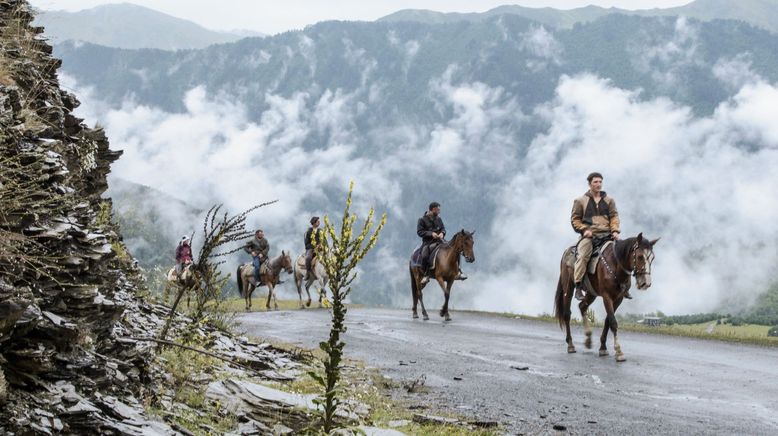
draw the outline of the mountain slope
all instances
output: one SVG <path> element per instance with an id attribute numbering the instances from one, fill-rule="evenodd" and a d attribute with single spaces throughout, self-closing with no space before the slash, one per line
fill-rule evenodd
<path id="1" fill-rule="evenodd" d="M 168 50 L 201 48 L 215 44 L 235 41 L 249 35 L 226 33 L 209 30 L 192 22 L 174 17 L 145 7 L 125 3 L 103 5 L 77 12 L 55 11 L 40 11 L 36 17 L 35 24 L 45 27 L 46 35 L 55 43 L 67 40 L 78 40 L 111 47 L 134 49 L 143 48 L 154 48 Z"/>
<path id="2" fill-rule="evenodd" d="M 378 19 L 381 21 L 411 21 L 432 24 L 448 23 L 460 21 L 481 21 L 498 15 L 507 14 L 518 15 L 551 26 L 561 28 L 570 28 L 577 23 L 587 23 L 606 15 L 617 14 L 648 16 L 685 16 L 705 21 L 720 19 L 729 19 L 740 20 L 773 32 L 778 32 L 778 2 L 770 0 L 745 0 L 736 2 L 725 0 L 697 0 L 683 6 L 670 8 L 642 10 L 630 10 L 615 8 L 604 8 L 596 6 L 589 6 L 567 10 L 548 8 L 534 8 L 511 5 L 501 6 L 482 13 L 444 13 L 426 10 L 402 10 Z"/>

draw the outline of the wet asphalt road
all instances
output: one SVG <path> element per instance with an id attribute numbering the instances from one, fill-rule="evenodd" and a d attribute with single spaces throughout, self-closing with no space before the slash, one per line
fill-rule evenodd
<path id="1" fill-rule="evenodd" d="M 588 351 L 582 345 L 583 333 L 579 327 L 573 332 L 578 354 L 567 354 L 563 333 L 555 324 L 483 314 L 452 312 L 453 322 L 443 324 L 433 312 L 430 321 L 412 320 L 409 310 L 351 309 L 348 314 L 348 330 L 345 336 L 347 356 L 363 360 L 397 381 L 411 381 L 424 374 L 431 392 L 418 394 L 419 403 L 435 403 L 461 414 L 502 422 L 510 433 L 552 432 L 553 425 L 563 425 L 572 434 L 771 434 L 778 434 L 778 349 L 628 332 L 620 332 L 620 340 L 628 362 L 618 363 L 612 356 L 598 357 L 599 332 L 595 330 L 595 347 Z M 248 334 L 280 340 L 313 348 L 326 337 L 329 312 L 324 309 L 245 314 L 239 319 Z"/>

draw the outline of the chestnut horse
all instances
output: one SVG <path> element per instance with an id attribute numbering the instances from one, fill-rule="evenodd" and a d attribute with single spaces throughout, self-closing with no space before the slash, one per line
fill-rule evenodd
<path id="1" fill-rule="evenodd" d="M 468 232 L 463 229 L 454 235 L 450 242 L 444 242 L 437 251 L 435 255 L 435 267 L 432 272 L 434 280 L 438 283 L 444 293 L 445 301 L 439 315 L 445 318 L 445 322 L 451 320 L 448 309 L 451 288 L 460 270 L 460 257 L 464 256 L 468 263 L 474 262 L 475 258 L 473 249 L 474 243 L 473 232 Z M 428 320 L 429 318 L 423 303 L 423 295 L 422 291 L 426 284 L 422 285 L 421 281 L 424 275 L 421 267 L 413 266 L 413 261 L 409 264 L 413 302 L 413 319 L 418 318 L 417 307 L 417 302 L 421 304 L 423 319 Z"/>
<path id="2" fill-rule="evenodd" d="M 599 352 L 600 357 L 608 355 L 606 344 L 608 331 L 612 331 L 617 362 L 622 362 L 626 360 L 619 343 L 617 334 L 618 326 L 615 313 L 631 285 L 631 277 L 635 277 L 638 290 L 647 290 L 651 285 L 651 264 L 654 258 L 653 247 L 659 239 L 651 241 L 643 237 L 641 233 L 636 237 L 620 240 L 604 248 L 594 274 L 589 274 L 587 265 L 588 278 L 597 295 L 587 292 L 584 299 L 579 304 L 586 337 L 585 344 L 586 348 L 592 348 L 592 330 L 587 317 L 587 311 L 598 295 L 602 297 L 607 315 L 604 324 Z M 568 345 L 568 353 L 575 353 L 570 327 L 571 307 L 574 290 L 573 267 L 568 260 L 572 259 L 570 253 L 572 246 L 563 255 L 560 268 L 560 274 L 555 299 L 554 314 L 560 325 L 566 329 L 566 341 Z"/>
<path id="3" fill-rule="evenodd" d="M 260 283 L 257 283 L 254 277 L 254 267 L 250 262 L 239 266 L 236 272 L 238 288 L 241 296 L 245 298 L 246 304 L 246 311 L 250 311 L 252 294 L 256 287 L 263 285 L 268 287 L 268 294 L 266 308 L 270 309 L 271 298 L 273 300 L 275 309 L 278 310 L 278 305 L 275 295 L 274 288 L 279 282 L 281 271 L 285 270 L 288 274 L 292 274 L 292 263 L 290 255 L 282 251 L 281 255 L 270 261 L 266 270 L 263 268 L 260 274 Z"/>

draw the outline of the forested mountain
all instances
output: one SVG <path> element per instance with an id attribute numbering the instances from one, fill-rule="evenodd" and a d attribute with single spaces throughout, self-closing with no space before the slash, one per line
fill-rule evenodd
<path id="1" fill-rule="evenodd" d="M 62 42 L 67 40 L 82 41 L 112 47 L 135 49 L 140 48 L 153 48 L 170 50 L 200 48 L 219 43 L 232 42 L 247 36 L 263 36 L 254 34 L 248 34 L 244 31 L 226 32 L 212 31 L 192 22 L 171 16 L 142 6 L 127 3 L 107 4 L 76 12 L 58 11 L 38 11 L 35 24 L 45 27 L 47 36 L 54 42 Z"/>
<path id="2" fill-rule="evenodd" d="M 683 16 L 708 21 L 719 19 L 730 19 L 743 21 L 773 32 L 778 31 L 778 2 L 771 0 L 747 0 L 741 1 L 719 0 L 697 0 L 683 6 L 668 8 L 657 8 L 642 10 L 631 10 L 615 8 L 604 8 L 592 5 L 566 10 L 550 8 L 534 8 L 511 5 L 500 6 L 482 13 L 444 13 L 426 10 L 408 9 L 399 11 L 379 19 L 379 21 L 411 21 L 432 24 L 448 23 L 460 21 L 482 21 L 498 15 L 509 14 L 521 16 L 551 26 L 561 28 L 570 28 L 575 24 L 593 21 L 603 16 L 613 14 L 626 14 L 644 16 Z"/>

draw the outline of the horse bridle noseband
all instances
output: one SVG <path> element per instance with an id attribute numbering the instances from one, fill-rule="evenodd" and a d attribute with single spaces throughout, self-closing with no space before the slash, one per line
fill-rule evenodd
<path id="1" fill-rule="evenodd" d="M 617 256 L 615 256 L 617 264 L 620 268 L 623 271 L 629 275 L 631 275 L 636 278 L 640 275 L 650 274 L 650 267 L 652 259 L 647 259 L 642 269 L 637 269 L 637 268 L 633 271 L 628 270 L 622 265 L 620 263 Z M 637 241 L 633 245 L 630 250 L 632 253 L 632 264 L 637 266 L 637 252 L 640 247 Z M 615 253 L 615 242 L 614 244 L 614 255 Z M 650 255 L 653 256 L 653 251 Z"/>

